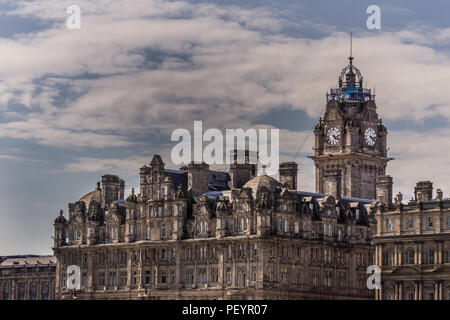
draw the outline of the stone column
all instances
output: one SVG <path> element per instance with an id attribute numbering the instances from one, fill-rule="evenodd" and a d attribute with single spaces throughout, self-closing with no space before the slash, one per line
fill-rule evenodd
<path id="1" fill-rule="evenodd" d="M 421 265 L 422 265 L 422 243 L 419 243 L 418 246 L 418 264 Z"/>
<path id="2" fill-rule="evenodd" d="M 439 289 L 439 282 L 437 281 L 436 280 L 434 285 L 435 287 L 434 300 L 440 300 L 439 297 L 440 290 Z"/>
<path id="3" fill-rule="evenodd" d="M 219 288 L 223 288 L 224 287 L 225 277 L 225 260 L 224 258 L 226 247 L 227 246 L 223 244 L 218 247 L 218 255 L 219 253 L 218 262 L 218 286 Z"/>
<path id="4" fill-rule="evenodd" d="M 437 245 L 437 256 L 436 263 L 438 264 L 442 264 L 443 260 L 442 257 L 442 242 L 438 242 Z"/>
<path id="5" fill-rule="evenodd" d="M 206 283 L 207 287 L 209 286 L 210 278 L 210 253 L 211 251 L 210 246 L 206 246 L 206 260 L 207 264 L 206 269 Z"/>
<path id="6" fill-rule="evenodd" d="M 394 261 L 393 265 L 396 266 L 399 264 L 398 261 L 398 246 L 399 245 L 395 244 L 394 249 Z"/>
<path id="7" fill-rule="evenodd" d="M 419 263 L 419 247 L 418 243 L 415 243 L 414 261 L 414 264 L 418 265 Z"/>
<path id="8" fill-rule="evenodd" d="M 378 248 L 378 263 L 377 265 L 381 267 L 382 265 L 383 267 L 383 244 L 379 244 L 381 245 L 377 246 Z"/>
<path id="9" fill-rule="evenodd" d="M 89 252 L 88 255 L 88 263 L 87 282 L 87 290 L 88 292 L 92 292 L 93 290 L 94 282 L 93 267 L 94 259 L 95 255 L 94 252 Z"/>
<path id="10" fill-rule="evenodd" d="M 177 284 L 178 289 L 181 289 L 182 287 L 181 282 L 182 284 L 182 267 L 181 269 L 182 262 L 181 264 L 182 256 L 182 249 L 180 245 L 179 244 L 176 248 L 176 264 L 175 269 L 176 267 L 175 274 L 176 279 L 175 280 Z"/>
<path id="11" fill-rule="evenodd" d="M 399 282 L 398 287 L 399 292 L 398 293 L 398 300 L 403 300 L 403 283 L 401 282 Z"/>
<path id="12" fill-rule="evenodd" d="M 419 285 L 417 281 L 414 284 L 414 300 L 419 300 Z"/>
<path id="13" fill-rule="evenodd" d="M 395 283 L 394 290 L 394 300 L 399 300 L 399 285 L 396 281 Z"/>
<path id="14" fill-rule="evenodd" d="M 419 295 L 418 300 L 423 300 L 423 286 L 422 282 L 419 282 Z"/>
<path id="15" fill-rule="evenodd" d="M 132 283 L 132 266 L 133 252 L 130 250 L 128 250 L 127 253 L 127 282 L 126 289 L 130 290 Z"/>

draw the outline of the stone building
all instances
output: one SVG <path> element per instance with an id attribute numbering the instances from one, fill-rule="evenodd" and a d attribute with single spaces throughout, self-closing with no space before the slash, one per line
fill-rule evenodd
<path id="1" fill-rule="evenodd" d="M 70 205 L 67 217 L 61 212 L 54 224 L 54 253 L 58 259 L 56 275 L 56 294 L 59 299 L 227 299 L 373 299 L 375 294 L 366 287 L 366 267 L 374 263 L 373 235 L 376 231 L 375 207 L 372 203 L 376 196 L 376 177 L 384 175 L 387 163 L 386 142 L 387 131 L 377 116 L 374 98 L 370 90 L 363 87 L 362 77 L 350 56 L 350 64 L 342 71 L 337 88 L 330 91 L 324 117 L 315 128 L 316 144 L 313 159 L 316 165 L 316 193 L 297 191 L 297 164 L 293 162 L 280 163 L 279 181 L 264 174 L 257 176 L 255 164 L 234 162 L 228 172 L 211 171 L 207 164 L 192 163 L 178 170 L 167 169 L 160 156 L 155 155 L 149 164 L 140 169 L 140 193 L 134 191 L 124 200 L 124 181 L 113 175 L 103 176 L 96 189 Z M 66 288 L 67 268 L 70 264 L 81 267 L 81 290 L 73 292 Z"/>
<path id="2" fill-rule="evenodd" d="M 433 184 L 429 181 L 421 181 L 417 183 L 414 192 L 415 196 L 408 203 L 404 203 L 400 192 L 392 202 L 392 181 L 379 187 L 385 194 L 383 201 L 378 201 L 375 206 L 377 211 L 378 229 L 375 237 L 376 245 L 376 264 L 382 268 L 381 278 L 382 282 L 382 290 L 377 290 L 376 298 L 380 300 L 450 300 L 450 199 L 444 198 L 441 190 L 437 189 L 436 195 L 433 199 Z"/>
<path id="3" fill-rule="evenodd" d="M 10 256 L 2 257 L 0 265 L 0 300 L 51 300 L 55 299 L 56 258 L 53 256 L 40 256 L 31 255 L 27 256 Z"/>
<path id="4" fill-rule="evenodd" d="M 353 64 L 353 57 L 349 57 L 349 65 L 343 69 L 339 77 L 337 88 L 333 88 L 327 96 L 327 102 L 323 119 L 321 119 L 314 130 L 315 138 L 314 156 L 310 157 L 314 160 L 316 171 L 316 192 L 329 194 L 334 196 L 339 195 L 368 199 L 376 199 L 376 177 L 385 175 L 388 161 L 392 159 L 387 156 L 387 130 L 378 116 L 376 109 L 375 97 L 370 90 L 364 87 L 363 78 L 360 72 Z"/>

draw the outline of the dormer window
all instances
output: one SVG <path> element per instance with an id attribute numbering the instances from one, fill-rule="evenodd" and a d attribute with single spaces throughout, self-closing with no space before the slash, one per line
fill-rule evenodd
<path id="1" fill-rule="evenodd" d="M 158 208 L 158 217 L 162 217 L 163 215 L 163 207 L 161 206 L 159 207 Z"/>
<path id="2" fill-rule="evenodd" d="M 183 206 L 182 205 L 178 205 L 178 216 L 182 216 L 183 214 Z"/>
<path id="3" fill-rule="evenodd" d="M 356 212 L 356 220 L 359 220 L 360 216 L 359 209 L 356 209 L 355 214 Z"/>

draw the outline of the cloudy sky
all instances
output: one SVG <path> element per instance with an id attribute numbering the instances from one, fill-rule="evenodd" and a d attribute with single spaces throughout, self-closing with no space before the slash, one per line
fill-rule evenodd
<path id="1" fill-rule="evenodd" d="M 67 212 L 67 205 L 93 189 L 103 173 L 115 173 L 126 180 L 127 190 L 138 185 L 138 168 L 150 161 L 152 154 L 159 153 L 170 168 L 171 132 L 177 128 L 192 128 L 194 120 L 202 120 L 204 128 L 274 127 L 280 129 L 281 160 L 292 160 L 300 144 L 314 125 L 324 105 L 326 91 L 337 82 L 338 75 L 347 62 L 350 31 L 354 34 L 354 50 L 355 62 L 370 87 L 376 87 L 378 111 L 389 131 L 390 156 L 397 158 L 388 166 L 388 174 L 394 175 L 395 193 L 401 191 L 410 199 L 415 181 L 429 179 L 446 194 L 450 194 L 449 152 L 450 148 L 450 27 L 447 14 L 450 10 L 449 1 L 435 0 L 431 6 L 422 0 L 372 1 L 352 0 L 214 1 L 190 1 L 109 0 L 89 1 L 75 0 L 0 1 L 0 217 L 0 254 L 51 253 L 52 223 L 60 208 Z M 300 164 L 300 189 L 314 191 L 312 161 L 306 158 L 312 151 L 313 140 L 311 134 L 295 160 Z M 381 7 L 382 30 L 368 30 L 366 26 L 368 4 L 377 4 Z M 75 4 L 81 8 L 81 30 L 70 30 L 66 28 L 67 6 Z"/>

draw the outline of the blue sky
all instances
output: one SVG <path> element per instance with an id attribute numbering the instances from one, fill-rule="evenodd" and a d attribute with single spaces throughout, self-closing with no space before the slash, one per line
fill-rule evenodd
<path id="1" fill-rule="evenodd" d="M 326 91 L 337 82 L 338 75 L 347 62 L 349 33 L 353 31 L 355 64 L 360 68 L 367 84 L 376 87 L 378 111 L 389 131 L 388 141 L 391 156 L 396 158 L 387 169 L 394 177 L 394 192 L 400 191 L 410 197 L 416 180 L 429 179 L 445 192 L 450 189 L 448 150 L 450 146 L 450 97 L 447 93 L 450 80 L 450 28 L 447 15 L 450 10 L 448 1 L 376 1 L 345 0 L 335 1 L 172 1 L 117 0 L 85 1 L 38 0 L 34 1 L 0 1 L 0 200 L 2 204 L 0 231 L 0 254 L 51 253 L 52 222 L 59 211 L 93 189 L 103 173 L 116 173 L 126 180 L 127 192 L 138 185 L 138 168 L 151 160 L 152 154 L 159 153 L 170 168 L 171 132 L 177 128 L 192 128 L 194 120 L 203 120 L 204 127 L 226 128 L 279 127 L 281 160 L 292 160 L 296 150 L 315 123 L 324 103 Z M 314 174 L 311 160 L 307 159 L 313 144 L 312 135 L 296 159 L 300 165 L 299 185 L 302 189 L 312 191 Z M 366 7 L 371 4 L 380 5 L 382 30 L 366 29 Z M 68 30 L 65 26 L 69 4 L 79 4 L 82 13 L 80 30 Z"/>

